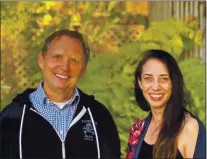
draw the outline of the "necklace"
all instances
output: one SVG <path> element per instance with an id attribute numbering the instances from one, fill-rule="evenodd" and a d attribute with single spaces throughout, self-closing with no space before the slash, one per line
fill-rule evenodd
<path id="1" fill-rule="evenodd" d="M 152 145 L 155 144 L 156 141 L 160 131 L 159 126 L 157 126 L 157 124 L 152 120 L 150 124 L 149 128 L 147 132 L 147 134 L 145 138 L 145 139 L 147 142 L 148 143 Z"/>
<path id="2" fill-rule="evenodd" d="M 160 130 L 161 126 L 161 124 L 158 125 L 152 117 L 152 123 L 151 121 L 152 129 L 153 134 L 152 132 L 153 135 L 156 131 L 157 133 L 155 134 L 158 134 Z"/>

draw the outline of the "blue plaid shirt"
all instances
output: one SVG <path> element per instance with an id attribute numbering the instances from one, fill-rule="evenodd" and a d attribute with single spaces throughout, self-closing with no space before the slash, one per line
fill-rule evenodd
<path id="1" fill-rule="evenodd" d="M 29 95 L 29 98 L 33 105 L 36 110 L 51 124 L 63 141 L 64 141 L 68 130 L 69 130 L 69 126 L 75 113 L 77 106 L 78 102 L 79 104 L 80 97 L 77 89 L 76 88 L 74 94 L 69 102 L 61 109 L 48 98 L 42 86 L 42 82 L 38 87 L 37 90 Z"/>

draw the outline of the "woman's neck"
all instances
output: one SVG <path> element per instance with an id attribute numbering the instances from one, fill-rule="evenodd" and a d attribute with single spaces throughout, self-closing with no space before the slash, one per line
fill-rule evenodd
<path id="1" fill-rule="evenodd" d="M 164 110 L 158 109 L 151 109 L 152 115 L 152 120 L 156 126 L 160 126 L 162 124 L 163 114 Z"/>

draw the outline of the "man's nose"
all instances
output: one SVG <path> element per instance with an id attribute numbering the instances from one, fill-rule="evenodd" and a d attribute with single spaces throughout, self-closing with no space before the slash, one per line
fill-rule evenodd
<path id="1" fill-rule="evenodd" d="M 63 69 L 65 71 L 69 71 L 70 69 L 70 64 L 69 60 L 65 59 L 63 61 L 62 59 L 61 65 L 61 69 Z"/>

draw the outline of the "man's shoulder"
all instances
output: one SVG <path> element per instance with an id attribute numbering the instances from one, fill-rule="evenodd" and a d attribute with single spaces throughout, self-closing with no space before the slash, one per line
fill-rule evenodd
<path id="1" fill-rule="evenodd" d="M 89 95 L 83 92 L 82 90 L 78 89 L 80 95 L 80 99 L 81 103 L 82 104 L 86 107 L 87 107 L 94 111 L 102 113 L 104 112 L 108 114 L 110 114 L 108 109 L 104 104 L 97 100 L 96 100 L 94 95 Z"/>
<path id="2" fill-rule="evenodd" d="M 101 102 L 95 99 L 95 96 L 90 94 L 91 95 L 87 94 L 80 89 L 78 87 L 78 91 L 80 96 L 81 101 L 85 102 L 83 103 L 88 103 L 90 106 L 91 103 L 96 104 L 102 106 L 104 106 Z"/>
<path id="3" fill-rule="evenodd" d="M 89 107 L 91 109 L 99 110 L 103 110 L 108 111 L 108 108 L 102 103 L 96 99 L 95 100 L 95 96 L 93 95 L 89 95 L 91 96 L 86 96 L 88 97 L 84 98 L 84 102 L 86 105 L 85 106 Z"/>
<path id="4" fill-rule="evenodd" d="M 25 104 L 28 105 L 29 101 L 28 99 L 29 99 L 28 97 L 30 93 L 34 91 L 34 89 L 28 89 L 26 90 L 22 93 L 17 95 L 10 104 L 6 105 L 4 109 L 0 112 L 0 120 L 2 120 L 4 118 L 17 118 L 21 116 L 22 111 Z"/>
<path id="5" fill-rule="evenodd" d="M 9 104 L 6 106 L 5 107 L 0 113 L 0 124 L 7 119 L 16 119 L 21 118 L 21 114 L 23 109 L 23 107 L 17 103 L 11 102 L 13 103 Z"/>

